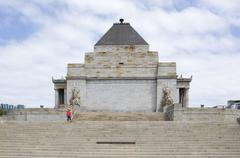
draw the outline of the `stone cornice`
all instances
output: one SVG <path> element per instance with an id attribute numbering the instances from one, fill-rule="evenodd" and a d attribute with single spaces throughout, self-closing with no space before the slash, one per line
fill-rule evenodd
<path id="1" fill-rule="evenodd" d="M 66 77 L 67 80 L 115 80 L 113 79 L 122 80 L 155 80 L 158 78 L 154 77 L 87 77 L 81 76 L 83 77 L 79 76 L 69 76 L 71 77 Z"/>
<path id="2" fill-rule="evenodd" d="M 157 79 L 177 79 L 177 76 L 173 75 L 175 76 L 158 76 Z"/>
<path id="3" fill-rule="evenodd" d="M 64 79 L 52 79 L 52 82 L 56 84 L 57 83 L 66 83 L 66 80 Z"/>

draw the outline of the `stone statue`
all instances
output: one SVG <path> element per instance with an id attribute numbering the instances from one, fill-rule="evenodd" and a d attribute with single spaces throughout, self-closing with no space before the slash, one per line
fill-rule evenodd
<path id="1" fill-rule="evenodd" d="M 173 105 L 173 99 L 171 97 L 171 92 L 169 88 L 168 87 L 164 87 L 163 90 L 163 96 L 161 104 L 163 109 L 164 109 L 169 106 Z"/>
<path id="2" fill-rule="evenodd" d="M 68 108 L 72 109 L 73 117 L 75 117 L 75 116 L 78 112 L 79 110 L 80 112 L 80 91 L 75 88 L 72 90 L 72 94 L 71 97 L 69 101 L 70 107 Z"/>
<path id="3" fill-rule="evenodd" d="M 70 105 L 74 106 L 75 105 L 76 105 L 80 106 L 80 94 L 79 96 L 80 91 L 75 88 L 72 90 L 72 95 L 69 101 Z"/>

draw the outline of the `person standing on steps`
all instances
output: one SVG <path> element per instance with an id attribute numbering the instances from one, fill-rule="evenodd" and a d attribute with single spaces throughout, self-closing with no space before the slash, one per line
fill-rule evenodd
<path id="1" fill-rule="evenodd" d="M 70 109 L 67 109 L 66 113 L 67 121 L 71 121 L 72 119 L 72 113 Z"/>

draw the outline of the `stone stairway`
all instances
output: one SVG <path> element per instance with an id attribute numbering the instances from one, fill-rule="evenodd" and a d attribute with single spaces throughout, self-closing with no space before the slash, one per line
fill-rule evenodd
<path id="1" fill-rule="evenodd" d="M 214 122 L 185 122 L 163 121 L 78 121 L 73 123 L 61 122 L 53 122 L 49 123 L 43 122 L 4 122 L 0 123 L 0 158 L 55 158 L 102 157 L 128 157 L 157 158 L 220 158 L 240 158 L 240 127 L 237 123 L 233 124 L 226 124 Z"/>
<path id="2" fill-rule="evenodd" d="M 81 112 L 81 113 L 75 116 L 74 119 L 78 121 L 78 120 L 81 121 L 163 121 L 165 120 L 165 116 L 164 113 L 160 112 Z"/>

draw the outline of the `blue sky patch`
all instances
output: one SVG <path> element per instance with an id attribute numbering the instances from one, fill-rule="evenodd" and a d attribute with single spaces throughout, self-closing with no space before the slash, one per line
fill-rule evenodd
<path id="1" fill-rule="evenodd" d="M 240 27 L 239 26 L 235 26 L 233 24 L 230 28 L 230 31 L 232 35 L 236 37 L 240 37 Z"/>
<path id="2" fill-rule="evenodd" d="M 35 24 L 25 17 L 20 13 L 13 10 L 6 9 L 4 8 L 0 8 L 0 20 L 1 18 L 0 25 L 0 45 L 8 44 L 6 43 L 9 41 L 15 40 L 17 41 L 21 41 L 27 38 L 32 34 L 37 31 L 37 27 Z"/>

